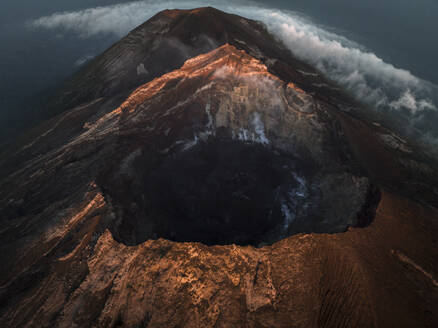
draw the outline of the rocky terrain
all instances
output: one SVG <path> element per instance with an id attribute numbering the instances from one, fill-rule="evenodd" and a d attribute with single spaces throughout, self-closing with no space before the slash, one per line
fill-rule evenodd
<path id="1" fill-rule="evenodd" d="M 438 323 L 438 188 L 438 166 L 432 159 L 386 127 L 372 120 L 364 107 L 309 65 L 297 60 L 257 22 L 209 8 L 162 11 L 91 62 L 67 82 L 47 106 L 48 113 L 57 114 L 7 147 L 0 156 L 0 231 L 2 267 L 0 273 L 0 325 L 6 327 L 435 327 Z"/>

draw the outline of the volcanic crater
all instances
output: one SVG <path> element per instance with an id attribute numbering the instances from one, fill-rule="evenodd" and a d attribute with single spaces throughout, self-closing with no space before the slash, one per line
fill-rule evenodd
<path id="1" fill-rule="evenodd" d="M 230 244 L 263 246 L 297 233 L 326 233 L 343 232 L 350 226 L 365 226 L 372 222 L 380 199 L 380 191 L 365 178 L 354 178 L 345 173 L 324 176 L 318 167 L 281 150 L 252 143 L 232 140 L 223 130 L 223 137 L 211 137 L 184 151 L 168 156 L 138 149 L 128 160 L 132 160 L 128 168 L 126 160 L 122 165 L 123 173 L 120 166 L 105 172 L 101 178 L 104 194 L 114 207 L 115 220 L 110 229 L 115 239 L 128 245 L 137 245 L 149 239 L 164 238 L 181 242 L 201 242 L 208 245 L 219 245 Z M 326 181 L 322 191 L 320 180 Z"/>

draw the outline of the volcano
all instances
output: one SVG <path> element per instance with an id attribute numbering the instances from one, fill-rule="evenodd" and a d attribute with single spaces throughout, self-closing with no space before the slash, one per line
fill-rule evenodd
<path id="1" fill-rule="evenodd" d="M 438 210 L 438 165 L 430 156 L 373 118 L 368 108 L 310 65 L 294 57 L 261 23 L 208 7 L 189 10 L 168 10 L 160 12 L 85 66 L 61 86 L 46 107 L 45 115 L 50 117 L 4 149 L 0 158 L 0 207 L 1 221 L 0 322 L 3 327 L 435 327 L 438 323 L 438 258 L 437 254 Z"/>

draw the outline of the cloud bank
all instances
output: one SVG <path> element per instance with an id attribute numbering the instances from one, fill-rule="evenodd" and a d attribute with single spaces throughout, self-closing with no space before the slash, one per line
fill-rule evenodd
<path id="1" fill-rule="evenodd" d="M 85 55 L 77 59 L 74 64 L 76 66 L 81 66 L 85 64 L 87 62 L 93 58 L 94 58 L 94 55 L 88 54 L 90 55 Z"/>
<path id="2" fill-rule="evenodd" d="M 30 24 L 35 27 L 69 31 L 76 33 L 83 38 L 91 38 L 103 33 L 109 33 L 121 37 L 137 26 L 141 24 L 159 11 L 166 9 L 177 8 L 184 9 L 210 5 L 225 11 L 230 12 L 261 21 L 267 26 L 268 30 L 278 38 L 299 58 L 312 64 L 327 76 L 353 93 L 357 99 L 370 105 L 377 110 L 391 112 L 420 117 L 422 112 L 429 111 L 437 112 L 438 100 L 438 87 L 416 77 L 408 71 L 396 67 L 384 61 L 372 52 L 340 35 L 330 32 L 307 19 L 293 12 L 261 7 L 248 2 L 211 1 L 207 3 L 200 1 L 164 1 L 160 2 L 144 1 L 138 1 L 104 7 L 98 7 L 72 12 L 56 13 L 50 16 L 38 18 Z M 430 135 L 436 133 L 438 138 L 438 131 L 426 131 Z M 410 124 L 409 129 L 416 128 Z"/>

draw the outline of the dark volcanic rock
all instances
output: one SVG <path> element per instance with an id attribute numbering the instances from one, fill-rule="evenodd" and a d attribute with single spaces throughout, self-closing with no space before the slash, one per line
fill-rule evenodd
<path id="1" fill-rule="evenodd" d="M 363 108 L 320 76 L 306 74 L 315 70 L 294 58 L 256 22 L 208 8 L 186 11 L 165 11 L 143 24 L 77 74 L 48 108 L 60 114 L 29 132 L 0 156 L 0 262 L 0 327 L 429 327 L 435 327 L 438 321 L 437 210 L 429 205 L 437 203 L 437 168 L 392 131 L 358 116 Z M 328 88 L 311 88 L 315 82 L 328 84 Z"/>

